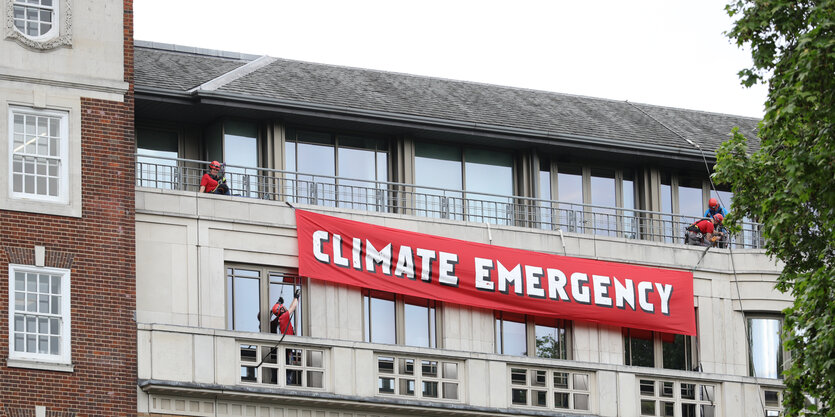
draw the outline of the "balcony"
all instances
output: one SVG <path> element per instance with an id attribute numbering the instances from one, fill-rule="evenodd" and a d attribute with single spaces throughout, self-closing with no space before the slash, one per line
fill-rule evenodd
<path id="1" fill-rule="evenodd" d="M 447 415 L 540 415 L 560 412 L 572 415 L 615 415 L 618 407 L 633 407 L 643 415 L 675 415 L 713 416 L 734 414 L 743 407 L 738 398 L 722 398 L 729 392 L 751 391 L 750 396 L 763 389 L 779 394 L 783 387 L 778 383 L 766 384 L 753 378 L 715 374 L 552 359 L 535 358 L 290 336 L 280 343 L 277 335 L 163 325 L 139 324 L 139 386 L 147 396 L 147 411 L 160 414 L 233 416 L 238 415 L 283 415 L 301 410 L 324 410 L 336 408 L 345 411 L 381 413 L 387 415 L 431 412 Z"/>
<path id="2" fill-rule="evenodd" d="M 683 244 L 684 229 L 698 218 L 669 213 L 572 203 L 515 196 L 498 195 L 460 190 L 418 186 L 412 184 L 362 180 L 340 177 L 303 174 L 272 169 L 231 166 L 225 166 L 225 176 L 232 195 L 236 197 L 290 202 L 374 212 L 393 213 L 430 218 L 436 218 L 603 236 Z M 188 159 L 146 158 L 138 156 L 136 185 L 140 187 L 197 192 L 209 162 Z M 730 248 L 762 248 L 763 242 L 760 225 L 752 222 L 742 222 L 743 232 L 730 238 Z"/>

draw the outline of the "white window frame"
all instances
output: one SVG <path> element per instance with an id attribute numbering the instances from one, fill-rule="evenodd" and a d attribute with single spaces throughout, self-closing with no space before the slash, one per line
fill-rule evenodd
<path id="1" fill-rule="evenodd" d="M 44 267 L 37 267 L 29 265 L 9 264 L 9 309 L 8 313 L 9 333 L 8 345 L 9 353 L 8 366 L 39 368 L 28 363 L 41 363 L 49 365 L 62 365 L 70 367 L 58 368 L 47 368 L 47 369 L 71 371 L 71 301 L 70 297 L 71 271 L 67 269 Z M 56 355 L 15 351 L 14 340 L 15 327 L 14 323 L 15 307 L 14 299 L 15 295 L 15 272 L 47 274 L 61 277 L 61 302 L 60 313 L 62 322 L 60 339 L 60 354 Z"/>
<path id="2" fill-rule="evenodd" d="M 58 36 L 60 32 L 60 19 L 61 15 L 60 10 L 60 4 L 61 0 L 52 0 L 53 4 L 51 7 L 38 5 L 29 4 L 21 0 L 10 0 L 12 9 L 19 1 L 21 6 L 28 7 L 34 7 L 40 9 L 52 9 L 52 25 L 49 31 L 46 32 L 37 36 L 31 36 L 26 33 L 18 29 L 14 22 L 16 20 L 12 15 L 12 25 L 15 31 L 21 35 L 36 42 L 43 42 L 54 38 Z M 24 18 L 24 22 L 28 20 Z"/>
<path id="3" fill-rule="evenodd" d="M 68 204 L 69 174 L 69 113 L 64 111 L 50 110 L 39 110 L 27 107 L 17 106 L 9 106 L 8 121 L 8 170 L 8 186 L 10 197 L 14 199 L 29 200 L 63 204 Z M 59 150 L 59 180 L 57 196 L 48 196 L 14 191 L 14 158 L 15 154 L 14 143 L 14 117 L 17 114 L 40 117 L 54 117 L 60 120 L 59 135 L 60 139 Z"/>

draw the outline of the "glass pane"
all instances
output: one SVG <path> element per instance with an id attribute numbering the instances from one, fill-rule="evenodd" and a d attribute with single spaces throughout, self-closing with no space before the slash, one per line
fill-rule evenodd
<path id="1" fill-rule="evenodd" d="M 370 300 L 368 304 L 369 309 L 365 313 L 365 317 L 366 321 L 369 325 L 370 337 L 369 341 L 376 343 L 380 343 L 395 344 L 395 304 L 393 299 L 383 299 L 369 296 Z"/>
<path id="2" fill-rule="evenodd" d="M 307 371 L 307 386 L 314 388 L 323 388 L 323 372 L 319 371 Z"/>
<path id="3" fill-rule="evenodd" d="M 423 397 L 438 398 L 438 382 L 430 381 L 423 381 L 422 386 L 423 384 Z"/>
<path id="4" fill-rule="evenodd" d="M 376 180 L 375 157 L 375 151 L 362 149 L 338 148 L 338 175 L 342 177 L 372 181 Z"/>
<path id="5" fill-rule="evenodd" d="M 421 186 L 427 186 L 451 189 L 463 189 L 462 170 L 462 154 L 459 148 L 445 145 L 417 142 L 415 145 L 415 184 Z"/>
<path id="6" fill-rule="evenodd" d="M 589 391 L 588 374 L 574 374 L 574 384 L 573 389 L 581 391 Z"/>
<path id="7" fill-rule="evenodd" d="M 442 384 L 443 388 L 443 398 L 448 399 L 458 399 L 458 383 L 445 382 Z"/>
<path id="8" fill-rule="evenodd" d="M 267 384 L 278 384 L 278 369 L 274 368 L 262 368 L 262 378 L 261 382 Z"/>
<path id="9" fill-rule="evenodd" d="M 779 393 L 776 391 L 764 390 L 765 405 L 768 407 L 778 407 L 780 404 L 779 397 Z"/>
<path id="10" fill-rule="evenodd" d="M 510 152 L 503 152 L 479 149 L 467 149 L 465 156 L 466 157 L 465 168 L 466 184 L 465 189 L 471 191 L 511 196 L 513 193 L 512 170 L 512 156 Z"/>
<path id="11" fill-rule="evenodd" d="M 574 393 L 574 409 L 579 410 L 589 410 L 589 394 L 580 394 Z"/>
<path id="12" fill-rule="evenodd" d="M 684 403 L 681 405 L 681 409 L 682 413 L 681 412 L 682 417 L 697 417 L 696 412 L 696 405 L 694 404 Z"/>
<path id="13" fill-rule="evenodd" d="M 378 380 L 378 393 L 387 393 L 394 394 L 394 378 L 380 377 Z"/>
<path id="14" fill-rule="evenodd" d="M 649 331 L 632 329 L 627 329 L 627 334 L 626 341 L 627 345 L 626 354 L 626 365 L 652 367 L 654 367 L 653 337 L 653 333 Z"/>
<path id="15" fill-rule="evenodd" d="M 569 408 L 569 402 L 570 394 L 563 392 L 554 392 L 554 408 Z"/>
<path id="16" fill-rule="evenodd" d="M 533 404 L 531 405 L 540 406 L 546 406 L 547 404 L 547 391 L 533 391 L 532 400 Z"/>
<path id="17" fill-rule="evenodd" d="M 405 344 L 411 346 L 430 347 L 435 345 L 430 340 L 429 307 L 415 305 L 409 304 L 405 304 L 405 315 L 404 319 L 405 325 Z"/>
<path id="18" fill-rule="evenodd" d="M 692 178 L 680 178 L 679 183 L 679 213 L 691 217 L 700 217 L 703 215 L 702 190 L 701 180 Z"/>
<path id="19" fill-rule="evenodd" d="M 378 357 L 378 372 L 383 373 L 394 373 L 394 358 L 390 357 Z"/>
<path id="20" fill-rule="evenodd" d="M 701 405 L 701 417 L 715 417 L 715 406 L 713 405 Z"/>
<path id="21" fill-rule="evenodd" d="M 400 389 L 399 393 L 402 395 L 414 395 L 415 387 L 415 381 L 411 379 L 399 379 L 400 386 L 399 390 Z"/>
<path id="22" fill-rule="evenodd" d="M 663 402 L 661 403 L 662 407 L 662 416 L 667 417 L 674 417 L 675 415 L 675 403 L 671 402 Z"/>
<path id="23" fill-rule="evenodd" d="M 457 364 L 455 363 L 444 362 L 443 365 L 443 378 L 450 379 L 457 379 Z"/>
<path id="24" fill-rule="evenodd" d="M 560 359 L 566 359 L 567 355 L 566 336 L 564 328 L 536 324 L 535 330 L 536 356 L 541 357 Z"/>
<path id="25" fill-rule="evenodd" d="M 260 280 L 250 278 L 234 277 L 233 282 L 231 298 L 231 302 L 233 306 L 233 330 L 256 332 L 260 332 Z"/>
<path id="26" fill-rule="evenodd" d="M 768 378 L 779 378 L 782 370 L 782 356 L 780 332 L 781 332 L 781 322 L 777 319 L 748 319 L 748 326 L 750 358 L 750 370 L 752 376 Z"/>
<path id="27" fill-rule="evenodd" d="M 414 375 L 414 359 L 409 359 L 401 358 L 399 361 L 399 366 L 398 370 L 401 375 Z"/>
<path id="28" fill-rule="evenodd" d="M 641 380 L 639 385 L 640 389 L 640 394 L 646 396 L 655 396 L 655 381 L 651 380 Z"/>
<path id="29" fill-rule="evenodd" d="M 583 204 L 582 176 L 579 169 L 571 168 L 566 168 L 560 167 L 558 174 L 558 182 L 557 186 L 558 190 L 558 200 L 562 202 L 579 204 Z"/>
<path id="30" fill-rule="evenodd" d="M 686 399 L 695 399 L 695 384 L 686 383 L 682 383 L 681 386 L 681 398 Z"/>
<path id="31" fill-rule="evenodd" d="M 523 369 L 513 368 L 511 371 L 511 384 L 526 385 L 527 383 L 527 370 Z"/>
<path id="32" fill-rule="evenodd" d="M 286 384 L 289 386 L 302 386 L 302 375 L 303 371 L 298 369 L 286 369 Z"/>
<path id="33" fill-rule="evenodd" d="M 421 361 L 422 376 L 438 377 L 438 361 L 429 361 L 423 360 L 425 361 Z"/>
<path id="34" fill-rule="evenodd" d="M 531 385 L 536 386 L 546 386 L 547 381 L 546 378 L 546 371 L 542 370 L 535 370 L 534 372 L 533 370 Z"/>
<path id="35" fill-rule="evenodd" d="M 511 389 L 512 404 L 527 405 L 527 389 Z"/>
<path id="36" fill-rule="evenodd" d="M 641 400 L 640 406 L 641 408 L 641 415 L 653 416 L 657 415 L 655 413 L 655 401 L 653 400 Z"/>
<path id="37" fill-rule="evenodd" d="M 499 336 L 501 341 L 502 349 L 501 353 L 511 355 L 523 356 L 527 355 L 526 334 L 526 325 L 524 322 L 520 322 L 498 319 L 501 323 L 501 333 Z"/>
<path id="38" fill-rule="evenodd" d="M 323 367 L 323 351 L 309 350 L 307 352 L 307 367 L 315 367 L 319 368 Z"/>
<path id="39" fill-rule="evenodd" d="M 569 374 L 566 372 L 554 372 L 554 387 L 559 388 L 568 389 L 568 380 Z"/>
<path id="40" fill-rule="evenodd" d="M 670 369 L 688 370 L 691 368 L 690 363 L 689 350 L 689 338 L 683 335 L 675 334 L 662 334 L 662 344 L 663 368 Z"/>

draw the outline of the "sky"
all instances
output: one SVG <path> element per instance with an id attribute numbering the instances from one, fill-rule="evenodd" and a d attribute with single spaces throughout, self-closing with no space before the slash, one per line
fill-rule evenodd
<path id="1" fill-rule="evenodd" d="M 766 86 L 742 87 L 736 73 L 751 64 L 750 54 L 730 42 L 723 33 L 731 28 L 732 20 L 724 11 L 725 1 L 631 0 L 472 1 L 468 0 L 293 0 L 134 0 L 134 39 L 298 60 L 478 82 L 760 118 L 766 96 Z"/>

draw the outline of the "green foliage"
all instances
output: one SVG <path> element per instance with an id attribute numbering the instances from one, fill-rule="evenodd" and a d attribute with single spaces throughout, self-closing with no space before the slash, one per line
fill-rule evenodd
<path id="1" fill-rule="evenodd" d="M 719 148 L 715 179 L 730 185 L 734 194 L 734 210 L 727 221 L 735 229 L 734 222 L 744 215 L 761 221 L 767 250 L 786 264 L 776 286 L 782 291 L 789 292 L 796 298 L 793 306 L 786 310 L 785 348 L 792 353 L 792 362 L 784 374 L 787 389 L 784 402 L 787 416 L 805 415 L 835 417 L 835 248 L 835 114 L 835 1 L 746 0 L 733 2 L 726 7 L 727 13 L 737 19 L 727 36 L 741 46 L 750 47 L 754 67 L 739 72 L 742 83 L 748 86 L 761 82 L 768 83 L 769 90 L 765 115 L 759 127 L 760 148 L 753 154 L 748 153 L 747 139 L 735 129 L 732 138 Z M 803 394 L 819 399 L 817 405 L 810 405 Z"/>

